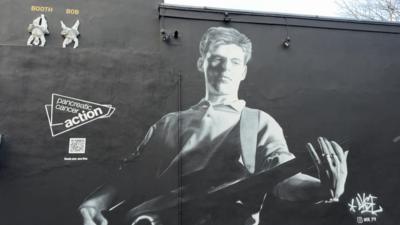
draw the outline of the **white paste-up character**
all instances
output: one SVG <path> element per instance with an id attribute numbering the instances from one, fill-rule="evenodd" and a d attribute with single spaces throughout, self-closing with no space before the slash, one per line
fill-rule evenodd
<path id="1" fill-rule="evenodd" d="M 49 33 L 47 21 L 43 13 L 41 16 L 34 19 L 32 23 L 28 25 L 28 31 L 30 34 L 27 43 L 28 46 L 32 46 L 32 44 L 36 46 L 44 47 L 44 46 L 46 42 L 45 35 L 48 35 Z"/>
<path id="2" fill-rule="evenodd" d="M 79 44 L 79 42 L 78 38 L 80 34 L 78 30 L 79 24 L 80 24 L 78 19 L 71 28 L 67 27 L 63 22 L 64 21 L 60 21 L 62 29 L 61 34 L 64 38 L 64 40 L 62 46 L 64 49 L 68 45 L 69 45 L 73 40 L 74 44 L 73 48 L 77 48 Z"/>

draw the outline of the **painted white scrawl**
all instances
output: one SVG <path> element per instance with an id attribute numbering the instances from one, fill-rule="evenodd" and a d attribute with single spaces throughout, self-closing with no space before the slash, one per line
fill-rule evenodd
<path id="1" fill-rule="evenodd" d="M 44 47 L 44 46 L 46 42 L 45 35 L 47 35 L 51 32 L 48 31 L 48 27 L 46 18 L 45 18 L 44 14 L 40 14 L 42 15 L 33 20 L 32 24 L 29 24 L 28 28 L 28 32 L 30 33 L 27 43 L 28 46 L 32 46 L 32 44 L 36 46 Z"/>
<path id="2" fill-rule="evenodd" d="M 78 38 L 80 34 L 78 30 L 79 24 L 79 20 L 77 20 L 74 25 L 70 28 L 66 26 L 63 22 L 62 20 L 61 22 L 60 20 L 62 29 L 61 34 L 64 38 L 64 40 L 62 46 L 64 49 L 68 45 L 69 45 L 73 40 L 74 44 L 73 48 L 77 48 L 79 44 Z"/>

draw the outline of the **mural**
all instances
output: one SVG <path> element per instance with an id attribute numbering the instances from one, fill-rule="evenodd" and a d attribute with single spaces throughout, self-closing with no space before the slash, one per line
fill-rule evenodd
<path id="1" fill-rule="evenodd" d="M 38 2 L 4 1 L 0 23 L 9 30 L 0 32 L 0 209 L 1 224 L 101 224 L 106 220 L 112 224 L 398 224 L 397 211 L 398 156 L 400 128 L 398 100 L 400 86 L 398 56 L 400 49 L 398 26 L 276 15 L 264 15 L 169 6 L 150 1 L 120 2 L 95 1 L 45 4 Z M 26 25 L 43 14 L 51 35 L 46 35 L 46 44 L 41 48 L 27 47 Z M 24 9 L 27 13 L 19 15 L 13 12 Z"/>

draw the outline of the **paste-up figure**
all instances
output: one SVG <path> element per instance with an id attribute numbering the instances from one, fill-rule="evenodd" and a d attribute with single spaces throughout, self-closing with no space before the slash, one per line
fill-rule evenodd
<path id="1" fill-rule="evenodd" d="M 64 49 L 68 45 L 69 45 L 73 40 L 74 44 L 73 48 L 77 48 L 79 44 L 78 38 L 80 34 L 78 30 L 79 24 L 79 20 L 77 20 L 74 25 L 70 28 L 66 26 L 63 22 L 62 20 L 61 22 L 60 20 L 62 29 L 61 34 L 64 38 L 64 40 L 62 46 Z"/>
<path id="2" fill-rule="evenodd" d="M 46 42 L 45 35 L 48 35 L 49 33 L 47 22 L 46 18 L 45 18 L 44 14 L 40 14 L 42 15 L 33 20 L 32 24 L 29 24 L 28 28 L 28 32 L 30 33 L 27 43 L 28 46 L 32 46 L 32 44 L 36 46 L 44 47 L 44 46 Z"/>

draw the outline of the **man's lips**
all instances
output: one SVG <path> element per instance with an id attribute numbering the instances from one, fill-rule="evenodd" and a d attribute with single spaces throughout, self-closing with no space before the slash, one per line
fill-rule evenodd
<path id="1" fill-rule="evenodd" d="M 233 81 L 231 77 L 229 76 L 219 76 L 215 79 L 219 80 L 224 81 Z"/>

